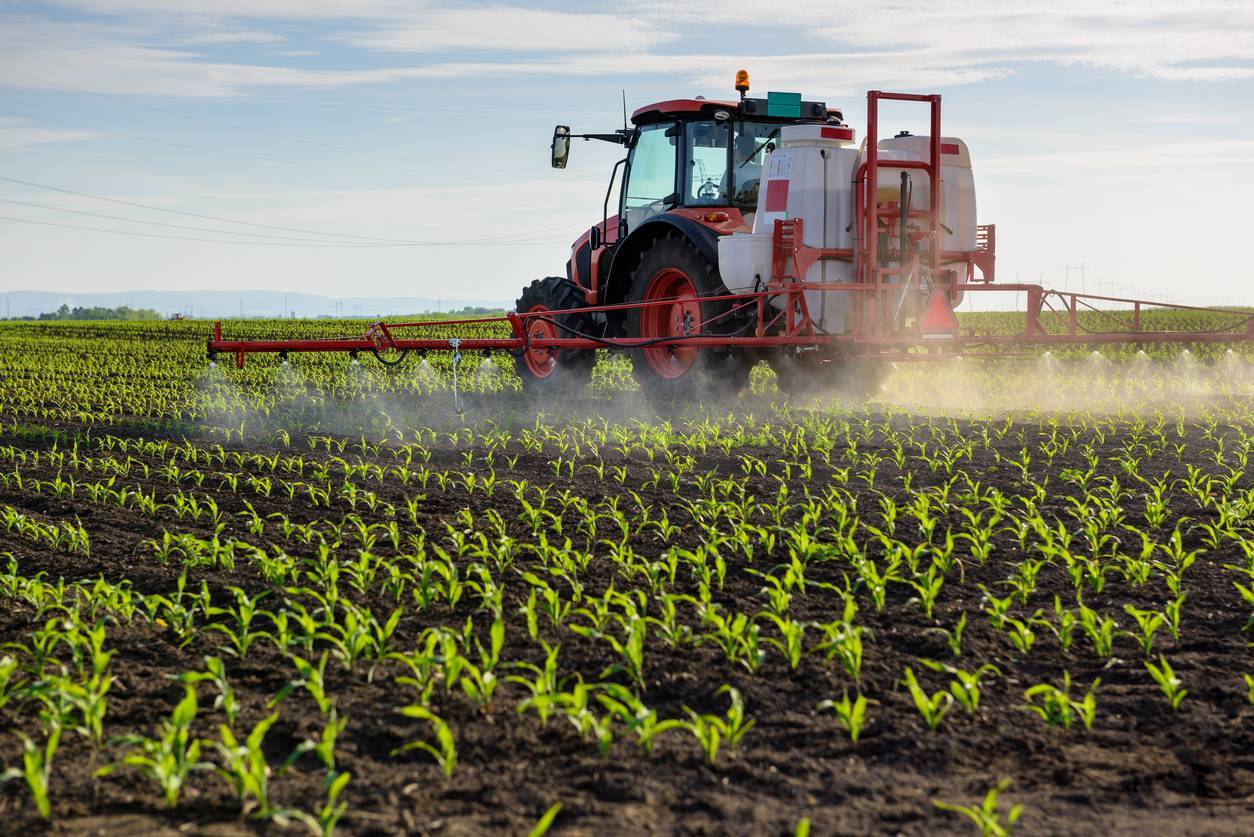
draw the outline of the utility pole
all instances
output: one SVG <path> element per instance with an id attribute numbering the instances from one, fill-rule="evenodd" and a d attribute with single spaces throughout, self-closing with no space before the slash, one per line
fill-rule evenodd
<path id="1" fill-rule="evenodd" d="M 1065 277 L 1064 280 L 1064 288 L 1069 290 L 1070 275 L 1073 270 L 1079 272 L 1082 293 L 1087 293 L 1085 279 L 1086 267 L 1083 262 L 1077 266 L 1073 266 L 1068 263 L 1064 264 L 1063 268 Z"/>

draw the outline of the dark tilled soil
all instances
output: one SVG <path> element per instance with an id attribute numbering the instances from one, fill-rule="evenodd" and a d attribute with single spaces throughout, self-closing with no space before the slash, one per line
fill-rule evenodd
<path id="1" fill-rule="evenodd" d="M 795 671 L 773 650 L 755 673 L 729 663 L 714 645 L 671 647 L 651 636 L 646 658 L 644 699 L 664 717 L 682 716 L 685 708 L 722 713 L 727 699 L 714 693 L 724 683 L 740 688 L 755 728 L 711 766 L 688 734 L 670 733 L 646 756 L 624 730 L 605 757 L 560 715 L 542 725 L 534 713 L 515 712 L 523 688 L 504 682 L 490 711 L 483 713 L 457 691 L 437 691 L 434 703 L 455 734 L 459 764 L 450 780 L 418 750 L 395 756 L 391 751 L 416 738 L 430 739 L 429 727 L 396 714 L 413 697 L 392 680 L 400 665 L 384 662 L 368 681 L 364 665 L 350 674 L 333 662 L 327 672 L 340 713 L 350 719 L 336 755 L 352 776 L 341 830 L 354 833 L 525 834 L 551 804 L 563 804 L 551 834 L 791 834 L 802 816 L 812 820 L 814 834 L 972 833 L 969 821 L 934 808 L 933 800 L 973 804 L 1003 778 L 1013 781 L 1000 806 L 1024 805 L 1020 829 L 1031 834 L 1254 834 L 1254 712 L 1241 676 L 1254 671 L 1251 633 L 1242 631 L 1249 614 L 1222 565 L 1241 559 L 1222 551 L 1203 554 L 1186 576 L 1187 599 L 1179 642 L 1160 630 L 1153 650 L 1166 654 L 1190 693 L 1175 713 L 1146 672 L 1137 642 L 1121 635 L 1110 662 L 1097 657 L 1079 629 L 1068 652 L 1042 627 L 1030 655 L 1021 658 L 981 612 L 981 584 L 995 589 L 1018 556 L 1016 544 L 1003 535 L 988 565 L 967 564 L 963 580 L 949 579 L 931 620 L 898 584 L 880 613 L 863 596 L 858 619 L 869 627 L 861 689 L 869 699 L 867 727 L 856 747 L 818 702 L 852 689 L 838 664 L 808 653 Z M 94 752 L 86 739 L 67 730 L 52 773 L 52 823 L 39 821 L 21 780 L 0 787 L 0 809 L 12 833 L 42 828 L 73 833 L 236 833 L 277 828 L 241 817 L 238 803 L 221 780 L 208 771 L 194 776 L 177 809 L 166 812 L 153 786 L 131 771 L 96 779 L 93 773 L 119 751 Z M 9 487 L 0 489 L 0 501 L 42 520 L 81 520 L 91 535 L 91 558 L 52 551 L 0 530 L 0 553 L 11 553 L 25 577 L 41 571 L 49 578 L 129 580 L 138 592 L 170 594 L 183 568 L 156 562 L 144 541 L 166 529 L 209 535 L 211 530 L 163 511 L 154 516 Z M 199 668 L 205 654 L 221 654 L 221 635 L 207 631 L 183 648 L 173 634 L 139 617 L 108 630 L 115 657 L 105 734 L 152 733 L 183 693 L 174 675 Z M 917 658 L 951 659 L 939 628 L 951 628 L 964 611 L 968 619 L 959 666 L 997 665 L 1003 675 L 986 677 L 978 715 L 954 708 L 935 733 L 927 729 L 899 680 L 911 665 L 931 692 L 948 681 L 922 669 Z M 282 654 L 262 639 L 241 660 L 225 657 L 246 729 L 269 713 L 267 703 L 295 673 Z M 1092 730 L 1050 728 L 1023 707 L 1025 687 L 1058 680 L 1068 670 L 1080 695 L 1099 677 L 1097 720 Z M 276 767 L 305 738 L 321 731 L 311 700 L 298 691 L 284 700 L 264 748 Z M 436 534 L 462 509 L 496 509 L 510 522 L 520 510 L 508 490 L 491 497 L 430 490 L 419 521 Z M 547 457 L 521 453 L 516 466 L 499 477 L 556 485 L 591 499 L 626 493 L 617 483 L 590 474 L 555 479 Z M 596 681 L 614 658 L 604 643 L 553 630 L 542 619 L 541 638 L 561 642 L 561 671 Z M 1135 590 L 1113 577 L 1101 594 L 1085 593 L 1085 603 L 1131 629 L 1123 605 L 1160 609 L 1169 595 L 1160 579 Z M 273 799 L 311 811 L 321 801 L 322 771 L 310 755 L 271 779 Z M 210 478 L 203 485 L 228 512 L 240 511 L 245 496 L 262 515 L 280 511 L 299 521 L 342 516 L 348 508 L 312 508 L 300 501 L 229 493 Z M 718 598 L 729 611 L 762 611 L 761 580 L 729 553 L 726 586 Z M 408 606 L 397 633 L 401 649 L 429 625 L 460 626 L 475 613 L 465 600 L 457 608 Z M 217 602 L 229 601 L 228 584 L 257 594 L 273 587 L 243 560 L 235 571 L 188 570 L 189 588 L 206 580 Z M 542 662 L 516 611 L 521 592 L 506 592 L 507 641 L 502 660 Z M 30 603 L 8 598 L 0 615 L 0 642 L 26 643 L 40 624 Z M 1061 569 L 1050 567 L 1020 617 L 1051 611 L 1055 593 L 1074 608 L 1074 589 Z M 829 621 L 839 616 L 837 596 L 814 586 L 792 602 L 796 618 Z M 1012 497 L 1023 491 L 1013 472 L 979 450 L 967 468 Z M 12 703 L 0 708 L 0 725 L 36 733 L 35 708 Z M 583 581 L 588 590 L 628 586 L 607 562 L 593 561 Z M 739 473 L 735 453 L 700 456 L 694 472 Z M 204 687 L 195 731 L 211 737 L 222 720 Z M 1144 463 L 1144 473 L 1180 472 L 1205 444 L 1195 436 L 1184 459 Z M 374 593 L 353 598 L 385 617 L 397 604 Z M 387 481 L 369 487 L 397 504 L 412 489 Z M 20 764 L 17 738 L 0 739 L 0 762 Z M 440 451 L 430 465 L 464 470 L 458 451 Z M 163 496 L 171 486 L 155 475 L 128 481 Z M 642 554 L 659 554 L 663 546 L 637 532 L 630 542 Z M 814 564 L 809 579 L 840 585 L 840 572 Z M 674 501 L 669 491 L 653 487 L 641 496 L 661 508 Z M 266 536 L 296 555 L 310 550 L 270 529 Z M 1112 463 L 1119 441 L 1108 436 L 1096 449 L 1103 462 Z M 1175 497 L 1172 517 L 1200 514 L 1185 496 Z M 885 461 L 878 485 L 900 485 L 895 466 Z M 778 482 L 759 477 L 758 497 L 773 497 Z M 240 521 L 231 517 L 225 534 L 249 538 Z M 25 476 L 52 480 L 56 471 L 30 467 Z M 695 547 L 694 528 L 686 526 L 676 541 Z M 940 481 L 923 467 L 914 488 Z M 752 569 L 766 571 L 776 562 L 759 556 Z M 819 486 L 831 476 L 818 469 L 809 484 Z M 0 442 L 35 447 L 30 440 L 0 437 Z M 1082 464 L 1074 453 L 1054 468 Z M 635 461 L 631 483 L 648 472 Z M 1062 499 L 1046 508 L 1063 519 Z M 868 493 L 864 515 L 876 507 Z"/>

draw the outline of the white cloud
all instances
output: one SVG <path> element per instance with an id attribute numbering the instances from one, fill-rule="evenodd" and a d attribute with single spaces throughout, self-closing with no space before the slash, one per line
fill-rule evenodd
<path id="1" fill-rule="evenodd" d="M 181 43 L 190 46 L 240 44 L 265 44 L 282 42 L 284 37 L 275 33 L 256 30 L 246 30 L 230 31 L 208 31 L 185 36 L 180 39 Z"/>
<path id="2" fill-rule="evenodd" d="M 547 52 L 568 53 L 606 50 L 606 37 L 611 36 L 614 51 L 636 51 L 678 39 L 678 33 L 665 31 L 638 16 L 592 13 L 559 12 L 504 5 L 478 7 L 451 9 L 434 9 L 419 13 L 408 19 L 349 36 L 349 42 L 357 46 L 378 50 L 408 52 L 432 52 L 456 50 L 494 50 L 516 52 Z"/>
<path id="3" fill-rule="evenodd" d="M 121 32 L 100 24 L 54 24 L 27 20 L 0 29 L 0 84 L 32 89 L 54 90 L 68 88 L 108 94 L 132 94 L 189 97 L 234 97 L 251 88 L 266 86 L 297 86 L 323 88 L 387 82 L 416 75 L 414 68 L 359 70 L 321 70 L 206 60 L 198 50 L 148 46 L 145 38 L 127 30 Z"/>
<path id="4" fill-rule="evenodd" d="M 1251 69 L 1240 64 L 1254 58 L 1254 5 L 1245 0 L 1069 0 L 1042 3 L 1037 0 L 1004 0 L 994 3 L 971 0 L 913 0 L 892 5 L 798 0 L 767 6 L 753 0 L 724 0 L 718 7 L 719 20 L 763 27 L 805 29 L 831 42 L 858 50 L 891 50 L 904 66 L 927 67 L 930 54 L 945 53 L 947 68 L 974 67 L 1036 61 L 1094 66 L 1170 79 L 1191 80 L 1220 80 L 1250 77 Z M 708 5 L 702 0 L 648 0 L 642 11 L 653 19 L 689 24 L 708 17 Z M 1190 62 L 1205 62 L 1206 67 L 1189 67 Z"/>
<path id="5" fill-rule="evenodd" d="M 63 0 L 63 4 L 102 15 L 92 24 L 12 18 L 0 32 L 0 67 L 70 86 L 102 92 L 194 96 L 233 96 L 261 86 L 331 87 L 383 83 L 408 78 L 500 77 L 510 75 L 655 75 L 722 89 L 736 68 L 747 65 L 759 80 L 825 97 L 854 95 L 870 87 L 935 88 L 1004 78 L 1024 63 L 1089 66 L 1171 81 L 1212 82 L 1254 79 L 1254 4 L 1244 0 L 1115 0 L 1111 2 L 1014 0 L 993 4 L 964 0 L 909 0 L 893 7 L 800 0 L 787 4 L 724 0 L 713 14 L 706 0 L 643 0 L 633 13 L 552 11 L 508 3 L 459 5 L 380 0 L 225 0 L 211 4 L 157 0 Z M 419 56 L 405 66 L 326 70 L 225 62 L 191 47 L 280 41 L 280 36 L 240 22 L 259 20 L 297 24 L 329 20 L 345 21 L 335 38 L 357 49 Z M 681 52 L 695 24 L 705 25 L 703 45 L 725 32 L 728 52 Z M 793 47 L 750 49 L 756 42 L 784 43 L 791 32 Z M 295 48 L 275 57 L 295 57 L 309 51 Z M 479 52 L 472 61 L 449 53 Z"/>
<path id="6" fill-rule="evenodd" d="M 405 17 L 422 5 L 411 0 L 213 0 L 212 4 L 199 0 L 60 0 L 56 4 L 98 14 L 113 16 L 140 15 L 145 17 L 182 18 L 193 20 L 254 19 L 296 20 L 361 19 L 384 17 Z"/>
<path id="7" fill-rule="evenodd" d="M 0 153 L 10 153 L 48 144 L 74 142 L 95 139 L 102 136 L 96 132 L 84 130 L 68 130 L 41 128 L 31 125 L 28 120 L 0 117 Z"/>
<path id="8" fill-rule="evenodd" d="M 980 171 L 991 175 L 1014 174 L 1028 174 L 1032 175 L 1070 173 L 1087 175 L 1104 173 L 1124 175 L 1131 174 L 1139 178 L 1158 176 L 1176 176 L 1186 171 L 1196 176 L 1198 170 L 1214 170 L 1216 160 L 1223 160 L 1226 166 L 1245 166 L 1254 164 L 1254 140 L 1215 140 L 1202 142 L 1159 143 L 1102 149 L 1076 149 L 985 158 L 979 162 Z"/>
<path id="9" fill-rule="evenodd" d="M 1240 80 L 1254 78 L 1254 67 L 1164 67 L 1158 69 L 1154 74 L 1161 79 L 1175 81 L 1203 81 L 1207 82 Z"/>

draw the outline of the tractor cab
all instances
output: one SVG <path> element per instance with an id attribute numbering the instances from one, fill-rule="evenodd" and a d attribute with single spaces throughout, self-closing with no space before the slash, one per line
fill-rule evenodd
<path id="1" fill-rule="evenodd" d="M 645 106 L 632 114 L 633 129 L 627 139 L 628 151 L 620 200 L 619 236 L 626 236 L 652 217 L 676 209 L 727 209 L 742 213 L 751 212 L 757 204 L 759 185 L 767 155 L 775 149 L 781 127 L 791 124 L 841 122 L 841 113 L 818 102 L 802 102 L 799 95 L 793 97 L 790 108 L 769 107 L 773 100 L 747 99 L 736 102 L 695 99 L 673 100 Z"/>

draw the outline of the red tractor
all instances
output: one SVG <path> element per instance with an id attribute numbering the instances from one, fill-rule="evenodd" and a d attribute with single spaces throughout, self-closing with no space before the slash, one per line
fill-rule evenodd
<path id="1" fill-rule="evenodd" d="M 768 360 L 785 392 L 804 392 L 818 385 L 856 391 L 872 389 L 888 361 L 929 361 L 954 356 L 1005 357 L 1043 346 L 1126 344 L 1246 343 L 1254 340 L 1254 315 L 1236 315 L 1221 327 L 1166 330 L 1147 329 L 1141 314 L 1156 309 L 1188 310 L 1224 321 L 1225 311 L 1057 290 L 1031 284 L 994 282 L 996 229 L 977 224 L 974 178 L 969 149 L 960 138 L 942 135 L 940 95 L 867 91 L 866 139 L 859 145 L 840 111 L 794 94 L 771 93 L 764 99 L 748 98 L 748 73 L 737 76 L 738 101 L 670 100 L 636 110 L 630 126 L 610 134 L 572 134 L 565 125 L 555 128 L 552 165 L 565 167 L 573 138 L 621 143 L 628 153 L 614 168 L 600 221 L 575 242 L 565 276 L 537 280 L 524 290 L 513 313 L 472 319 L 373 323 L 364 335 L 297 339 L 225 339 L 219 322 L 206 346 L 210 358 L 228 352 L 242 368 L 247 354 L 305 352 L 398 353 L 394 366 L 409 352 L 451 351 L 454 390 L 462 352 L 510 351 L 527 389 L 545 394 L 588 382 L 598 349 L 618 349 L 630 354 L 636 378 L 648 394 L 680 398 L 740 391 L 757 361 Z M 952 310 L 968 295 L 1021 294 L 1027 303 L 1020 332 L 962 330 Z M 930 115 L 928 134 L 879 137 L 879 107 L 884 100 L 926 106 Z M 608 202 L 617 181 L 620 196 L 616 214 L 610 215 Z M 508 328 L 508 336 L 483 337 L 484 326 Z"/>
<path id="2" fill-rule="evenodd" d="M 524 289 L 515 306 L 519 314 L 622 304 L 623 308 L 527 320 L 531 337 L 586 337 L 612 342 L 623 337 L 664 340 L 688 334 L 698 322 L 707 334 L 738 335 L 754 327 L 751 312 L 734 309 L 727 300 L 709 300 L 730 293 L 719 273 L 719 238 L 752 230 L 767 158 L 777 146 L 782 127 L 797 125 L 845 127 L 842 111 L 820 102 L 801 101 L 799 95 L 781 107 L 772 99 L 747 98 L 748 73 L 737 74 L 738 101 L 675 99 L 642 106 L 631 115 L 631 126 L 608 134 L 572 134 L 567 126 L 557 126 L 552 137 L 552 166 L 565 169 L 572 139 L 599 140 L 625 145 L 628 153 L 613 169 L 601 220 L 575 242 L 565 275 L 538 279 Z M 689 394 L 696 377 L 716 389 L 734 393 L 744 386 L 753 365 L 765 355 L 778 369 L 788 365 L 782 352 L 734 346 L 692 347 L 671 344 L 628 348 L 638 382 L 653 395 Z M 517 369 L 528 389 L 580 386 L 588 381 L 597 355 L 594 349 L 550 349 L 535 347 L 517 359 Z M 609 199 L 620 176 L 617 212 L 609 213 Z M 639 307 L 637 303 L 670 299 L 672 304 Z"/>

